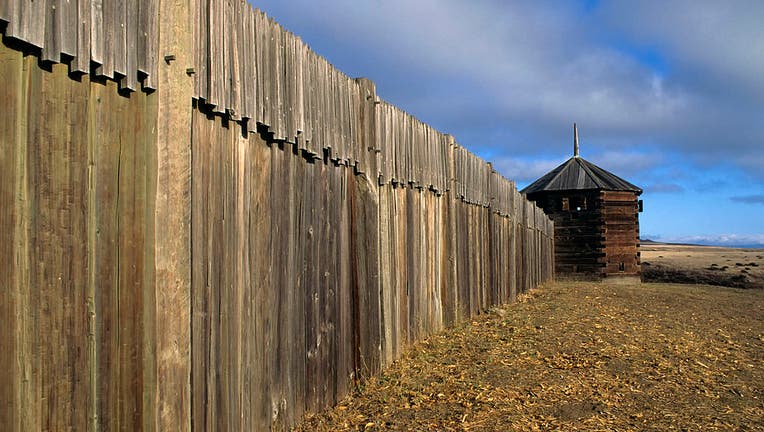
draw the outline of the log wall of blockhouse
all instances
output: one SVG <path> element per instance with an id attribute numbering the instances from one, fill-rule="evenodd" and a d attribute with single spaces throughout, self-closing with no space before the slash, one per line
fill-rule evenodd
<path id="1" fill-rule="evenodd" d="M 600 277 L 615 276 L 640 276 L 638 197 L 634 192 L 625 192 L 590 190 L 572 191 L 546 192 L 530 194 L 529 198 L 539 205 L 554 223 L 556 272 L 560 274 Z M 563 202 L 567 202 L 567 209 L 563 208 Z"/>
<path id="2" fill-rule="evenodd" d="M 0 335 L 0 395 L 0 422 L 10 430 L 191 429 L 285 430 L 305 413 L 332 405 L 360 381 L 391 363 L 411 344 L 445 327 L 483 312 L 553 278 L 552 223 L 489 165 L 445 135 L 377 97 L 372 81 L 349 78 L 260 11 L 242 1 L 196 0 L 186 3 L 155 0 L 113 1 L 0 0 L 2 99 L 7 105 L 0 115 L 0 282 L 0 313 L 10 329 Z M 141 81 L 145 92 L 127 93 Z"/>
<path id="3" fill-rule="evenodd" d="M 639 276 L 641 272 L 639 244 L 638 198 L 636 194 L 629 192 L 603 191 L 599 195 L 602 203 L 602 214 L 604 242 L 604 275 L 620 275 Z"/>

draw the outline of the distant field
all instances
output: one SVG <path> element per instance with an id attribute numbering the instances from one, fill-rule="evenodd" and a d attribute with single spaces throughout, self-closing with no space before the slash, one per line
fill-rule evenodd
<path id="1" fill-rule="evenodd" d="M 640 247 L 642 264 L 643 280 L 650 282 L 682 283 L 703 284 L 743 288 L 764 288 L 764 249 L 741 249 L 703 246 L 651 243 L 643 243 Z"/>
<path id="2" fill-rule="evenodd" d="M 529 431 L 552 430 L 573 431 L 764 430 L 764 291 L 672 284 L 610 285 L 605 283 L 563 282 L 536 289 L 516 303 L 495 310 L 415 345 L 401 359 L 331 411 L 307 417 L 297 431 Z"/>

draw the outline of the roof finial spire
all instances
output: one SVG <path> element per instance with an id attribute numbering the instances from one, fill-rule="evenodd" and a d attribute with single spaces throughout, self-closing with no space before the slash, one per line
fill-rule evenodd
<path id="1" fill-rule="evenodd" d="M 578 133 L 576 123 L 574 123 L 574 157 L 578 158 L 579 156 L 579 146 Z"/>

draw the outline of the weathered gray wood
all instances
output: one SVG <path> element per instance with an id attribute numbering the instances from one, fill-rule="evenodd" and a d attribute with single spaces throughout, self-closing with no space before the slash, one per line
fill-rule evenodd
<path id="1" fill-rule="evenodd" d="M 0 20 L 1 20 L 7 23 L 10 21 L 12 14 L 12 6 L 13 2 L 5 0 L 0 3 Z"/>
<path id="2" fill-rule="evenodd" d="M 96 69 L 96 74 L 102 76 L 113 78 L 116 62 L 118 38 L 116 24 L 119 20 L 117 7 L 115 0 L 103 0 L 101 7 L 102 13 L 99 32 L 100 43 L 102 47 L 100 65 Z"/>
<path id="3" fill-rule="evenodd" d="M 32 223 L 64 239 L 88 238 L 71 249 L 78 269 L 65 269 L 77 313 L 92 320 L 55 334 L 53 325 L 67 317 L 59 307 L 44 325 L 62 345 L 42 355 L 49 365 L 32 359 L 37 346 L 29 336 L 34 313 L 13 323 L 19 336 L 0 338 L 0 345 L 13 351 L 3 357 L 41 370 L 48 381 L 74 391 L 73 396 L 55 395 L 51 415 L 23 418 L 20 406 L 42 412 L 32 395 L 46 385 L 40 380 L 0 379 L 17 404 L 0 412 L 16 429 L 85 428 L 269 430 L 287 428 L 305 412 L 323 409 L 345 395 L 359 377 L 368 377 L 400 355 L 406 346 L 458 320 L 467 318 L 553 277 L 553 225 L 517 193 L 514 184 L 494 172 L 489 164 L 406 112 L 377 99 L 372 81 L 350 79 L 280 26 L 244 2 L 192 1 L 189 5 L 132 0 L 117 9 L 112 1 L 76 4 L 90 18 L 77 28 L 77 51 L 86 38 L 91 48 L 87 60 L 99 58 L 98 74 L 107 75 L 116 63 L 124 87 L 136 87 L 137 73 L 155 76 L 158 93 L 127 98 L 116 93 L 116 84 L 78 83 L 67 78 L 65 65 L 55 66 L 53 80 L 30 58 L 23 61 L 32 80 L 18 71 L 20 54 L 2 67 L 17 74 L 0 88 L 19 104 L 29 95 L 44 94 L 47 113 L 65 102 L 73 107 L 64 118 L 86 126 L 66 138 L 85 133 L 87 146 L 57 135 L 65 120 L 0 132 L 0 137 L 31 133 L 35 142 L 56 143 L 50 154 L 18 144 L 0 160 L 11 183 L 0 185 L 0 201 L 13 200 L 11 213 L 0 213 L 1 233 L 12 233 L 11 245 L 41 245 L 64 256 L 55 238 L 25 238 L 24 217 L 34 214 L 23 207 L 48 199 L 45 189 L 57 193 Z M 60 264 L 52 251 L 25 250 L 26 271 L 13 272 L 14 297 L 0 297 L 0 314 L 39 309 L 54 300 L 49 292 L 38 298 L 20 293 L 20 286 L 61 283 L 29 272 L 32 263 Z M 159 61 L 161 74 L 149 73 L 159 46 L 176 60 Z M 48 52 L 70 43 L 53 25 Z M 88 391 L 58 377 L 85 373 Z M 1 118 L 16 126 L 21 109 L 17 105 Z M 151 29 L 162 6 L 162 43 Z M 38 195 L 17 199 L 27 185 Z M 0 268 L 19 267 L 0 255 Z M 51 22 L 70 19 L 50 12 Z M 49 171 L 62 174 L 52 180 L 42 175 Z M 67 358 L 71 346 L 82 350 Z M 66 344 L 79 334 L 78 345 Z M 108 224 L 120 229 L 99 231 Z"/>
<path id="4" fill-rule="evenodd" d="M 121 79 L 120 84 L 122 88 L 131 91 L 137 90 L 138 84 L 137 76 L 138 70 L 138 48 L 137 44 L 138 40 L 138 30 L 139 0 L 128 0 L 122 3 L 126 4 L 125 11 L 124 27 L 125 29 L 124 35 L 125 57 L 124 64 L 125 76 Z"/>
<path id="5" fill-rule="evenodd" d="M 208 92 L 203 99 L 214 108 L 215 112 L 221 113 L 225 111 L 225 107 L 220 106 L 223 100 L 222 89 L 224 80 L 223 67 L 223 39 L 225 35 L 223 31 L 223 11 L 221 7 L 216 7 L 216 2 L 209 2 L 209 28 L 207 34 L 202 36 L 209 39 L 208 77 L 209 75 Z"/>
<path id="6" fill-rule="evenodd" d="M 69 56 L 74 57 L 78 55 L 78 46 L 79 30 L 78 25 L 80 9 L 79 8 L 79 1 L 58 0 L 58 7 L 61 11 L 61 43 L 60 52 Z M 88 20 L 89 16 L 83 17 L 83 19 Z"/>
<path id="7" fill-rule="evenodd" d="M 45 28 L 47 5 L 45 0 L 36 1 L 26 0 L 18 0 L 15 10 L 7 29 L 8 35 L 15 38 L 25 41 L 37 47 L 42 48 L 45 42 Z"/>
<path id="8" fill-rule="evenodd" d="M 91 5 L 89 1 L 78 1 L 76 4 L 77 10 L 71 10 L 69 28 L 72 29 L 76 28 L 76 36 L 73 42 L 74 46 L 74 52 L 70 54 L 75 56 L 71 63 L 71 71 L 86 74 L 90 72 L 91 46 Z"/>
<path id="9" fill-rule="evenodd" d="M 105 45 L 106 43 L 104 35 L 104 0 L 91 0 L 90 5 L 91 5 L 90 14 L 91 18 L 90 35 L 90 42 L 91 48 L 90 55 L 90 59 L 99 65 L 103 64 L 105 60 Z"/>
<path id="10" fill-rule="evenodd" d="M 117 0 L 112 5 L 112 11 L 110 29 L 106 30 L 111 32 L 113 36 L 113 45 L 111 45 L 113 52 L 113 66 L 116 80 L 117 76 L 123 77 L 127 75 L 128 27 L 128 1 L 122 0 Z"/>
<path id="11" fill-rule="evenodd" d="M 63 34 L 63 11 L 61 5 L 61 0 L 50 0 L 46 7 L 44 20 L 40 23 L 35 23 L 45 33 L 44 42 L 42 49 L 42 59 L 46 61 L 55 62 L 60 62 L 61 47 Z"/>

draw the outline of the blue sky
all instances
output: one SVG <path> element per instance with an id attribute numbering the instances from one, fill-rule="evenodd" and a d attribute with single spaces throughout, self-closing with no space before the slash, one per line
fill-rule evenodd
<path id="1" fill-rule="evenodd" d="M 252 3 L 269 14 L 349 76 L 370 78 L 376 83 L 378 95 L 444 132 L 453 134 L 458 142 L 492 163 L 503 174 L 523 187 L 572 156 L 572 122 L 578 122 L 582 157 L 644 188 L 645 211 L 641 216 L 642 238 L 715 244 L 764 244 L 764 8 L 763 1 L 590 1 L 410 0 L 364 1 L 354 0 L 257 0 Z"/>

